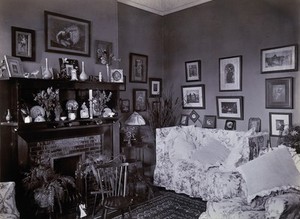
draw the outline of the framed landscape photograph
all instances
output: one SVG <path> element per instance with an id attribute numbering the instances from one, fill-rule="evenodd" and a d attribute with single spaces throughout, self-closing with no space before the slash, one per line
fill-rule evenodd
<path id="1" fill-rule="evenodd" d="M 143 83 L 147 83 L 148 64 L 148 56 L 140 54 L 130 53 L 130 76 L 129 80 L 130 82 Z"/>
<path id="2" fill-rule="evenodd" d="M 241 120 L 244 118 L 243 103 L 243 97 L 241 96 L 218 96 L 216 97 L 217 105 L 217 110 L 218 118 L 221 119 L 236 119 Z"/>
<path id="3" fill-rule="evenodd" d="M 65 58 L 59 58 L 60 71 L 59 78 L 62 79 L 71 79 L 71 71 L 74 69 L 76 69 L 77 73 L 78 76 L 79 74 L 79 67 L 78 60 Z"/>
<path id="4" fill-rule="evenodd" d="M 283 78 L 274 78 L 266 79 L 266 94 L 265 92 L 266 98 L 266 108 L 291 109 L 293 109 L 293 78 L 291 77 L 285 77 Z"/>
<path id="5" fill-rule="evenodd" d="M 233 57 L 219 58 L 219 90 L 222 91 L 241 91 L 242 89 L 242 56 L 237 56 Z"/>
<path id="6" fill-rule="evenodd" d="M 8 72 L 8 76 L 10 77 L 23 78 L 24 76 L 24 72 L 22 62 L 20 58 L 16 57 L 9 56 L 5 55 L 4 57 L 6 66 Z"/>
<path id="7" fill-rule="evenodd" d="M 195 108 L 200 109 L 205 109 L 205 85 L 201 84 L 198 85 L 182 86 L 182 100 L 183 108 L 186 109 L 191 109 Z"/>
<path id="8" fill-rule="evenodd" d="M 105 64 L 111 65 L 113 52 L 113 46 L 112 42 L 101 41 L 99 40 L 95 40 L 95 50 L 96 64 L 98 64 L 107 65 Z"/>
<path id="9" fill-rule="evenodd" d="M 256 131 L 254 132 L 260 132 L 261 130 L 261 119 L 259 118 L 249 118 L 248 126 L 248 130 L 253 129 Z"/>
<path id="10" fill-rule="evenodd" d="M 52 52 L 69 54 L 76 55 L 86 56 L 90 56 L 90 44 L 91 22 L 87 20 L 82 19 L 64 15 L 47 11 L 44 12 L 45 22 L 45 44 L 46 52 Z"/>
<path id="11" fill-rule="evenodd" d="M 185 62 L 186 79 L 187 82 L 196 81 L 201 81 L 201 62 L 200 60 L 196 60 L 194 61 L 189 61 Z"/>
<path id="12" fill-rule="evenodd" d="M 145 89 L 133 89 L 133 110 L 138 112 L 141 111 L 146 111 L 147 109 L 147 90 Z"/>
<path id="13" fill-rule="evenodd" d="M 264 49 L 261 50 L 261 72 L 264 73 L 280 72 L 287 71 L 297 71 L 298 67 L 298 46 L 296 45 L 289 45 L 287 46 Z"/>
<path id="14" fill-rule="evenodd" d="M 180 123 L 179 125 L 186 126 L 188 125 L 189 115 L 183 114 L 181 114 Z"/>
<path id="15" fill-rule="evenodd" d="M 35 36 L 35 32 L 34 30 L 17 27 L 12 26 L 11 28 L 12 36 L 12 56 L 17 57 L 18 57 L 23 61 L 35 61 Z"/>
<path id="16" fill-rule="evenodd" d="M 130 100 L 128 99 L 120 99 L 120 110 L 122 113 L 126 113 L 130 112 Z"/>
<path id="17" fill-rule="evenodd" d="M 270 136 L 280 136 L 282 131 L 285 129 L 283 128 L 290 127 L 292 124 L 292 113 L 279 113 L 271 112 L 269 113 L 270 131 Z"/>
<path id="18" fill-rule="evenodd" d="M 205 115 L 204 118 L 202 126 L 204 128 L 209 128 L 213 129 L 216 128 L 216 116 L 210 115 Z"/>
<path id="19" fill-rule="evenodd" d="M 234 120 L 227 120 L 225 121 L 225 125 L 224 129 L 227 130 L 236 130 L 236 121 Z"/>
<path id="20" fill-rule="evenodd" d="M 162 79 L 160 78 L 149 78 L 149 83 L 150 97 L 161 97 L 162 89 Z"/>

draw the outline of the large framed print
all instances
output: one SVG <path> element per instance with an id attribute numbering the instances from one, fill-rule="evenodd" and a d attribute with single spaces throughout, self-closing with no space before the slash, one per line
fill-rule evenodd
<path id="1" fill-rule="evenodd" d="M 45 44 L 46 52 L 52 52 L 69 54 L 76 55 L 86 56 L 90 56 L 90 44 L 91 22 L 87 20 L 82 19 L 64 15 L 47 11 L 44 12 L 45 22 Z"/>
<path id="2" fill-rule="evenodd" d="M 244 118 L 243 101 L 243 96 L 218 96 L 216 97 L 217 105 L 217 114 L 219 119 L 232 119 L 241 120 Z"/>
<path id="3" fill-rule="evenodd" d="M 271 108 L 276 109 L 274 108 L 281 109 L 292 109 L 293 107 L 293 78 L 291 77 L 286 77 L 282 78 L 274 78 L 266 79 L 266 108 Z"/>
<path id="4" fill-rule="evenodd" d="M 278 47 L 274 48 L 264 49 L 261 50 L 261 72 L 264 73 L 280 72 L 287 71 L 297 71 L 298 67 L 298 46 L 296 45 L 290 45 L 288 46 Z"/>
<path id="5" fill-rule="evenodd" d="M 182 86 L 182 100 L 183 108 L 186 109 L 191 109 L 195 108 L 200 109 L 205 109 L 205 85 L 201 84 L 198 85 Z"/>
<path id="6" fill-rule="evenodd" d="M 35 32 L 34 30 L 17 27 L 12 26 L 11 28 L 12 36 L 12 56 L 17 57 L 18 57 L 23 61 L 35 61 Z"/>
<path id="7" fill-rule="evenodd" d="M 14 57 L 5 55 L 4 57 L 6 66 L 8 72 L 8 76 L 11 77 L 22 78 L 24 77 L 24 73 L 23 66 L 21 59 L 17 57 Z"/>
<path id="8" fill-rule="evenodd" d="M 147 90 L 145 89 L 133 89 L 133 110 L 138 112 L 141 111 L 146 111 L 147 109 Z"/>
<path id="9" fill-rule="evenodd" d="M 130 82 L 143 83 L 147 83 L 148 64 L 148 56 L 140 54 L 130 53 L 130 73 L 129 80 Z"/>
<path id="10" fill-rule="evenodd" d="M 194 60 L 196 61 L 191 61 L 185 62 L 186 77 L 186 81 L 188 82 L 195 81 L 201 81 L 201 61 L 199 60 Z"/>
<path id="11" fill-rule="evenodd" d="M 148 96 L 153 97 L 161 97 L 162 93 L 162 79 L 160 78 L 149 78 L 149 85 L 150 95 Z"/>
<path id="12" fill-rule="evenodd" d="M 219 90 L 222 91 L 241 91 L 242 89 L 242 56 L 237 56 L 233 57 L 219 58 Z"/>
<path id="13" fill-rule="evenodd" d="M 285 128 L 290 127 L 292 124 L 292 113 L 280 113 L 270 112 L 269 115 L 270 132 L 270 136 L 280 136 L 282 132 Z"/>

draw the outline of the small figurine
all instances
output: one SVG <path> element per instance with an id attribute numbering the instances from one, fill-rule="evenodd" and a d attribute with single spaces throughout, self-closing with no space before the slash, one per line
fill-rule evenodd
<path id="1" fill-rule="evenodd" d="M 81 107 L 80 114 L 80 118 L 89 118 L 89 112 L 88 108 L 85 103 L 86 102 L 84 102 Z"/>

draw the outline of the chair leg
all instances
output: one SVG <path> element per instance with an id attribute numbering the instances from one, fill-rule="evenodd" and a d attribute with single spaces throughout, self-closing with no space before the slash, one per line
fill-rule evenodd
<path id="1" fill-rule="evenodd" d="M 106 219 L 107 217 L 107 209 L 105 208 L 104 207 L 101 219 Z"/>
<path id="2" fill-rule="evenodd" d="M 92 215 L 94 218 L 96 206 L 97 198 L 97 194 L 95 194 L 95 197 L 93 207 Z"/>

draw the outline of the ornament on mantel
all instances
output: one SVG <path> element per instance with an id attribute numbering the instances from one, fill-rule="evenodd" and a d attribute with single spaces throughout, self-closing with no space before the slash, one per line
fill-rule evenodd
<path id="1" fill-rule="evenodd" d="M 43 68 L 42 77 L 44 79 L 51 79 L 53 76 L 52 72 L 50 71 L 48 62 L 48 58 L 45 58 L 46 65 L 44 69 Z"/>
<path id="2" fill-rule="evenodd" d="M 82 81 L 86 81 L 88 78 L 88 76 L 85 72 L 85 66 L 83 60 L 82 63 L 82 70 L 79 76 L 79 80 Z"/>

